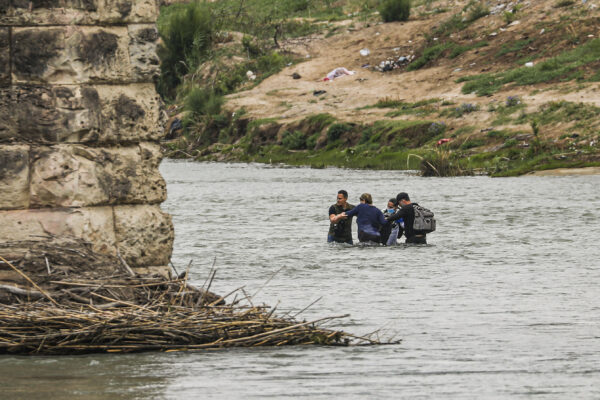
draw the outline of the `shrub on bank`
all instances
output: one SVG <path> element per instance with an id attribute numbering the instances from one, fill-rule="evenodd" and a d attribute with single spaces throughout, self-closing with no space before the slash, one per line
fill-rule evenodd
<path id="1" fill-rule="evenodd" d="M 351 131 L 352 130 L 352 126 L 348 124 L 344 123 L 335 123 L 330 126 L 327 132 L 327 138 L 328 142 L 333 142 L 339 139 L 346 133 Z"/>
<path id="2" fill-rule="evenodd" d="M 282 145 L 286 148 L 292 150 L 298 150 L 306 148 L 306 139 L 303 133 L 298 131 L 291 132 L 287 131 L 283 133 L 282 141 Z"/>
<path id="3" fill-rule="evenodd" d="M 196 68 L 212 46 L 214 37 L 217 31 L 210 7 L 207 3 L 194 2 L 172 8 L 160 16 L 157 25 L 162 42 L 157 51 L 161 61 L 161 71 L 157 88 L 162 97 L 174 98 L 174 90 L 181 82 L 182 77 Z"/>
<path id="4" fill-rule="evenodd" d="M 185 109 L 193 118 L 197 119 L 202 116 L 209 115 L 216 115 L 221 112 L 221 108 L 224 102 L 224 98 L 210 90 L 205 88 L 196 87 L 191 89 L 185 98 Z"/>
<path id="5" fill-rule="evenodd" d="M 410 9 L 411 7 L 410 0 L 384 0 L 379 10 L 382 18 L 384 22 L 403 21 L 407 21 L 410 15 Z"/>

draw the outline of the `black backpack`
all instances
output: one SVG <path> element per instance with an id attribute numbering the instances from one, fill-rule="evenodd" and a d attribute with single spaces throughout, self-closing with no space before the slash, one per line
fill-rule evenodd
<path id="1" fill-rule="evenodd" d="M 432 232 L 436 230 L 436 220 L 434 217 L 434 213 L 428 209 L 420 206 L 421 205 L 413 205 L 414 213 L 414 217 L 413 230 L 419 233 L 427 234 Z"/>

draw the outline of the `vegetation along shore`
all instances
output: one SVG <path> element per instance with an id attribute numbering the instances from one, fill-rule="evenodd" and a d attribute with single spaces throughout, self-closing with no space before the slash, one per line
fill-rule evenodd
<path id="1" fill-rule="evenodd" d="M 249 161 L 321 167 L 331 166 L 377 169 L 419 169 L 424 176 L 449 176 L 475 174 L 514 176 L 541 170 L 600 166 L 600 13 L 597 1 L 578 2 L 562 0 L 498 1 L 370 0 L 312 1 L 225 0 L 214 2 L 179 3 L 162 7 L 159 21 L 161 74 L 157 87 L 168 105 L 170 117 L 164 149 L 167 157 L 222 161 Z M 339 66 L 356 72 L 327 81 L 322 78 Z"/>

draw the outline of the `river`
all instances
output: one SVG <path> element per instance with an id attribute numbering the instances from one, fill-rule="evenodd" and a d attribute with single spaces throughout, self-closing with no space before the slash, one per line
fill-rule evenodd
<path id="1" fill-rule="evenodd" d="M 332 399 L 395 398 L 419 399 L 570 398 L 600 398 L 600 378 L 600 201 L 600 176 L 492 178 L 485 177 L 421 178 L 406 172 L 294 168 L 263 165 L 200 163 L 165 160 L 160 169 L 168 184 L 168 198 L 162 208 L 173 215 L 176 237 L 173 261 L 181 273 L 192 259 L 191 279 L 203 283 L 214 261 L 217 273 L 212 289 L 221 295 L 243 285 L 255 302 L 278 306 L 279 313 L 300 311 L 315 300 L 322 298 L 299 317 L 307 320 L 347 313 L 351 315 L 330 325 L 360 335 L 379 330 L 381 339 L 403 339 L 399 345 L 356 347 L 304 347 L 237 349 L 184 353 L 150 353 L 127 355 L 91 355 L 71 357 L 0 357 L 0 398 L 17 399 L 79 398 L 84 399 L 163 399 L 236 398 L 255 399 L 293 397 Z M 429 246 L 362 247 L 332 246 L 325 243 L 328 226 L 327 211 L 340 188 L 346 189 L 355 205 L 361 192 L 370 192 L 379 208 L 398 192 L 407 191 L 413 200 L 435 211 L 439 229 L 428 237 Z M 267 286 L 262 285 L 279 270 Z"/>

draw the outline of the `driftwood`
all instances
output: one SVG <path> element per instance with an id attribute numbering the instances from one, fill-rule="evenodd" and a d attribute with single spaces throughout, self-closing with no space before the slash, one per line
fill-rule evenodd
<path id="1" fill-rule="evenodd" d="M 0 284 L 0 291 L 3 290 L 16 295 L 37 298 L 43 297 L 43 294 L 41 292 L 34 290 L 27 290 L 16 287 L 15 286 Z"/>
<path id="2" fill-rule="evenodd" d="M 255 306 L 242 286 L 222 297 L 208 291 L 216 273 L 214 265 L 202 289 L 187 282 L 188 272 L 173 279 L 157 276 L 131 276 L 131 269 L 121 259 L 92 253 L 90 246 L 80 241 L 74 241 L 62 246 L 18 243 L 20 247 L 29 249 L 20 259 L 10 261 L 0 255 L 0 269 L 11 268 L 31 287 L 0 282 L 0 353 L 37 354 L 74 354 L 96 352 L 180 351 L 212 348 L 319 344 L 334 345 L 363 344 L 377 344 L 381 342 L 367 337 L 356 337 L 345 332 L 323 328 L 323 324 L 343 316 L 323 318 L 313 321 L 298 321 L 289 316 L 278 317 L 274 315 L 275 310 L 265 306 Z M 235 299 L 229 303 L 225 301 L 234 295 Z"/>

